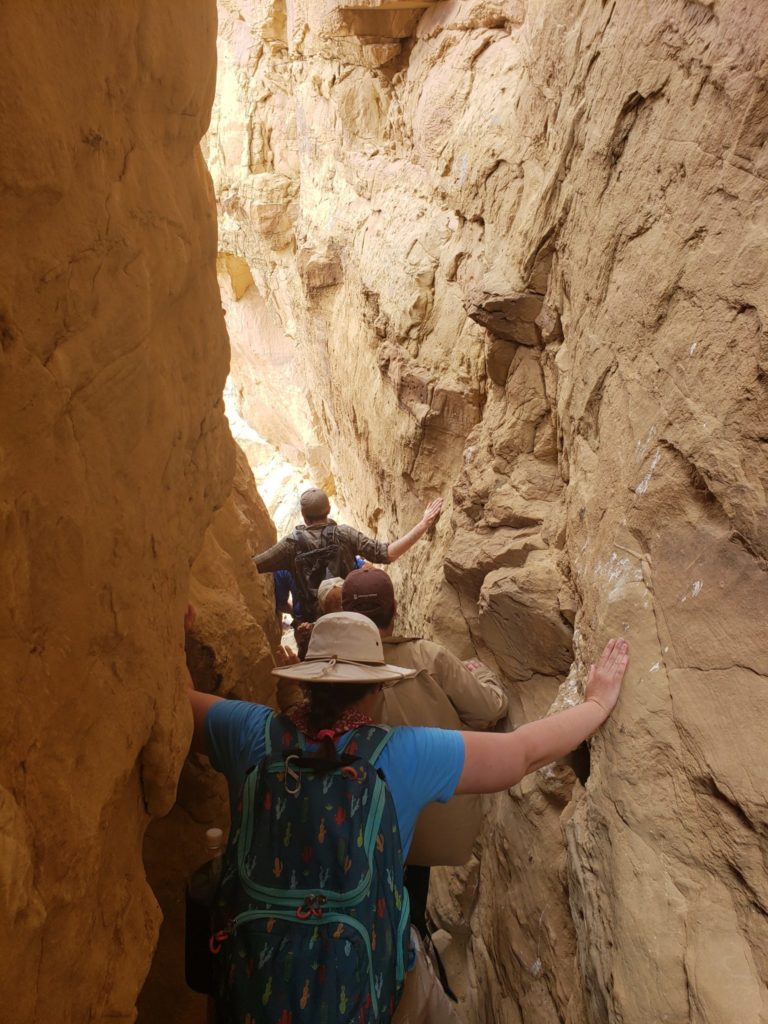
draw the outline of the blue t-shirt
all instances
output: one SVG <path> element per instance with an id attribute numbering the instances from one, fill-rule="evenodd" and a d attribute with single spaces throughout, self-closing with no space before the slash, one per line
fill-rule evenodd
<path id="1" fill-rule="evenodd" d="M 301 617 L 301 608 L 298 590 L 294 576 L 289 570 L 276 570 L 273 575 L 274 579 L 275 597 L 276 607 L 278 611 L 286 605 L 290 595 L 292 603 L 292 616 L 297 619 Z"/>
<path id="2" fill-rule="evenodd" d="M 460 731 L 418 727 L 394 727 L 394 734 L 378 758 L 377 765 L 383 772 L 392 795 L 398 820 L 404 859 L 410 847 L 418 815 L 425 805 L 434 801 L 445 802 L 453 796 L 464 766 L 464 742 Z M 262 705 L 234 700 L 223 700 L 212 705 L 206 714 L 206 729 L 212 766 L 227 777 L 232 803 L 238 798 L 247 770 L 262 759 L 265 753 L 265 732 L 272 710 Z M 309 750 L 318 745 L 308 743 Z"/>

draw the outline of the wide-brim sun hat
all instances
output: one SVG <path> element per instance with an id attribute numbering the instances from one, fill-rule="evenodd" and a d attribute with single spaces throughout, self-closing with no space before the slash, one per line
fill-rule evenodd
<path id="1" fill-rule="evenodd" d="M 273 675 L 303 683 L 390 683 L 416 675 L 416 671 L 386 664 L 379 630 L 366 616 L 353 612 L 338 612 L 325 615 L 315 623 L 309 643 L 305 660 L 297 664 L 279 666 L 273 669 Z"/>

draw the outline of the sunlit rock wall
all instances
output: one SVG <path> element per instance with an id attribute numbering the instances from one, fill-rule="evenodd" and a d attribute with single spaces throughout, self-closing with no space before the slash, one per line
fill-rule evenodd
<path id="1" fill-rule="evenodd" d="M 323 486 L 331 496 L 335 492 L 329 447 L 323 440 L 306 395 L 307 391 L 294 341 L 286 334 L 279 321 L 255 286 L 247 262 L 240 257 L 223 253 L 218 262 L 221 294 L 232 350 L 229 378 L 225 395 L 232 432 L 245 453 L 259 485 L 259 491 L 281 535 L 290 530 L 300 520 L 299 495 L 308 486 Z"/>
<path id="2" fill-rule="evenodd" d="M 632 644 L 632 667 L 621 707 L 578 771 L 551 768 L 492 801 L 479 863 L 437 885 L 436 913 L 455 937 L 448 950 L 472 1020 L 507 1024 L 765 1021 L 768 1010 L 768 888 L 765 870 L 768 769 L 761 724 L 768 709 L 766 535 L 766 196 L 768 100 L 763 72 L 768 44 L 760 5 L 716 0 L 635 5 L 557 0 L 456 0 L 395 11 L 376 3 L 220 0 L 222 85 L 210 155 L 220 210 L 220 248 L 246 259 L 259 294 L 296 343 L 336 465 L 338 490 L 363 525 L 388 538 L 410 524 L 427 498 L 439 493 L 454 497 L 431 548 L 421 543 L 398 576 L 408 619 L 499 665 L 509 685 L 518 721 L 544 711 L 562 684 L 559 703 L 574 699 L 588 663 L 608 634 L 623 633 Z"/>
<path id="3" fill-rule="evenodd" d="M 197 143 L 207 126 L 214 88 L 216 12 L 212 2 L 104 3 L 87 0 L 46 4 L 11 0 L 0 7 L 0 126 L 0 581 L 0 675 L 3 696 L 0 724 L 0 1018 L 17 1024 L 129 1023 L 153 952 L 160 914 L 144 877 L 141 840 L 149 817 L 169 810 L 192 728 L 184 684 L 183 614 L 190 570 L 214 511 L 229 494 L 234 458 L 221 402 L 229 352 L 215 276 L 216 224 L 210 181 Z"/>

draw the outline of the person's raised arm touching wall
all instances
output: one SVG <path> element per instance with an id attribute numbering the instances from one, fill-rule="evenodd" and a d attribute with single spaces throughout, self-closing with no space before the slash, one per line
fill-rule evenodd
<path id="1" fill-rule="evenodd" d="M 436 498 L 426 508 L 421 520 L 407 533 L 402 537 L 390 543 L 387 549 L 390 564 L 396 560 L 413 546 L 437 521 L 441 513 L 443 505 L 443 498 Z"/>
<path id="2" fill-rule="evenodd" d="M 594 733 L 606 720 L 616 705 L 628 662 L 628 644 L 622 639 L 612 639 L 607 644 L 598 662 L 591 666 L 583 703 L 540 720 L 527 724 L 508 734 L 462 732 L 465 746 L 464 766 L 456 789 L 456 793 L 477 793 L 498 792 L 517 784 L 527 774 L 568 754 Z"/>

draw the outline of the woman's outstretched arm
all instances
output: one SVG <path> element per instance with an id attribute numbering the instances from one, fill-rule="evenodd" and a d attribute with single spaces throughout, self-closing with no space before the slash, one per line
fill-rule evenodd
<path id="1" fill-rule="evenodd" d="M 223 699 L 215 695 L 196 691 L 190 675 L 187 671 L 187 678 L 188 694 L 193 715 L 194 726 L 190 752 L 208 755 L 208 744 L 205 723 L 205 718 L 210 707 Z"/>
<path id="2" fill-rule="evenodd" d="M 611 639 L 607 644 L 598 662 L 591 666 L 583 703 L 538 721 L 527 724 L 508 734 L 464 732 L 465 762 L 456 793 L 485 793 L 500 791 L 518 783 L 527 774 L 569 753 L 598 729 L 608 717 L 617 702 L 628 661 L 628 644 L 622 639 Z"/>

